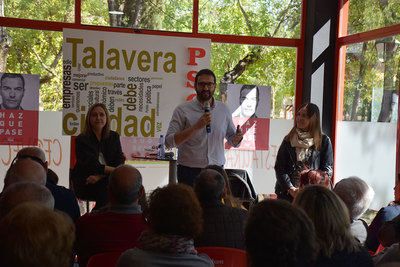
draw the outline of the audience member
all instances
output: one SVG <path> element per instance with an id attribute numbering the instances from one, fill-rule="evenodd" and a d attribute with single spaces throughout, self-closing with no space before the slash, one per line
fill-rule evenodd
<path id="1" fill-rule="evenodd" d="M 83 215 L 77 222 L 76 226 L 77 238 L 77 249 L 80 261 L 80 266 L 86 266 L 87 261 L 92 255 L 104 252 L 119 250 L 123 251 L 136 246 L 137 240 L 142 232 L 147 228 L 138 200 L 143 193 L 142 181 L 142 177 L 139 171 L 135 168 L 129 165 L 121 165 L 110 174 L 108 187 L 109 201 L 108 205 L 97 211 Z"/>
<path id="2" fill-rule="evenodd" d="M 351 224 L 350 225 L 351 231 L 354 236 L 363 244 L 365 243 L 367 236 L 367 230 L 368 226 L 366 222 L 360 218 L 368 208 L 370 205 L 374 196 L 374 192 L 372 188 L 364 181 L 358 177 L 354 176 L 340 180 L 335 186 L 333 190 L 343 201 L 346 205 L 349 211 Z"/>
<path id="3" fill-rule="evenodd" d="M 217 170 L 207 169 L 201 172 L 195 182 L 194 189 L 203 209 L 203 218 L 204 222 L 202 235 L 195 239 L 195 247 L 206 246 L 231 247 L 235 248 L 244 249 L 244 227 L 247 216 L 247 211 L 242 209 L 230 207 L 225 205 L 221 201 L 226 193 L 226 187 L 224 178 Z"/>
<path id="4" fill-rule="evenodd" d="M 172 184 L 165 187 L 154 190 L 150 196 L 149 209 L 149 216 L 150 230 L 144 232 L 139 239 L 139 243 L 138 248 L 131 249 L 122 254 L 117 265 L 118 267 L 139 266 L 177 266 L 213 266 L 213 262 L 205 255 L 199 255 L 195 249 L 193 239 L 201 233 L 203 223 L 201 206 L 193 190 L 188 186 L 181 184 Z"/>
<path id="5" fill-rule="evenodd" d="M 293 267 L 307 267 L 312 265 L 317 255 L 317 246 L 315 232 L 313 224 L 307 216 L 302 210 L 292 206 L 289 202 L 281 200 L 265 200 L 255 205 L 250 212 L 246 227 L 246 248 L 249 259 L 249 266 L 253 267 L 266 266 Z"/>
<path id="6" fill-rule="evenodd" d="M 315 267 L 322 267 L 331 266 L 340 267 L 347 267 L 362 266 L 364 267 L 373 266 L 369 253 L 364 249 L 351 233 L 350 226 L 350 216 L 345 204 L 336 194 L 325 187 L 318 185 L 310 185 L 301 190 L 294 200 L 294 205 L 303 209 L 313 222 L 316 232 L 317 240 L 319 247 L 319 254 Z"/>
<path id="7" fill-rule="evenodd" d="M 400 181 L 398 180 L 394 188 L 394 192 L 395 200 L 387 206 L 380 209 L 371 223 L 368 228 L 367 241 L 366 239 L 365 245 L 368 249 L 372 251 L 376 251 L 379 245 L 378 234 L 380 229 L 384 223 L 393 219 L 400 214 Z"/>
<path id="8" fill-rule="evenodd" d="M 74 226 L 71 220 L 67 216 L 62 213 L 53 211 L 35 203 L 24 203 L 12 209 L 0 222 L 0 266 L 15 267 L 41 266 L 52 267 L 66 267 L 71 266 L 71 258 L 74 239 Z"/>
<path id="9" fill-rule="evenodd" d="M 68 214 L 74 222 L 80 217 L 80 212 L 78 204 L 75 195 L 72 190 L 66 188 L 62 186 L 57 185 L 58 176 L 55 172 L 48 168 L 48 163 L 46 159 L 44 151 L 38 147 L 25 147 L 20 150 L 17 154 L 17 159 L 28 158 L 38 162 L 45 169 L 46 175 L 46 186 L 51 192 L 54 198 L 55 202 L 55 209 L 62 211 Z"/>
<path id="10" fill-rule="evenodd" d="M 396 267 L 400 266 L 400 245 L 399 243 L 395 243 L 390 246 L 391 247 L 386 248 L 381 252 L 373 257 L 374 266 L 379 267 L 387 266 L 387 264 L 395 264 L 392 266 L 396 266 Z"/>
<path id="11" fill-rule="evenodd" d="M 9 213 L 12 209 L 20 204 L 27 202 L 35 202 L 44 206 L 52 210 L 54 209 L 54 199 L 50 191 L 45 187 L 41 185 L 35 183 L 29 182 L 21 182 L 10 185 L 7 189 L 2 192 L 0 199 L 0 219 Z"/>
<path id="12" fill-rule="evenodd" d="M 54 171 L 49 168 L 47 170 L 47 182 L 51 182 L 56 185 L 57 185 L 59 181 L 59 177 L 58 176 Z"/>
<path id="13" fill-rule="evenodd" d="M 378 239 L 381 244 L 385 247 L 388 247 L 396 243 L 400 242 L 400 214 L 393 219 L 384 223 L 380 229 L 378 233 Z"/>
<path id="14" fill-rule="evenodd" d="M 381 228 L 378 233 L 378 238 L 380 242 L 385 248 L 383 251 L 376 255 L 373 259 L 375 266 L 380 266 L 386 263 L 395 262 L 400 266 L 400 243 L 399 245 L 400 239 L 400 215 L 399 215 L 390 221 L 385 222 Z"/>
<path id="15" fill-rule="evenodd" d="M 4 184 L 3 191 L 12 184 L 20 182 L 31 182 L 36 183 L 42 185 L 46 185 L 46 172 L 42 165 L 38 162 L 29 158 L 15 158 L 6 173 L 4 180 Z"/>
<path id="16" fill-rule="evenodd" d="M 221 174 L 223 176 L 225 184 L 225 193 L 223 197 L 223 200 L 224 204 L 231 207 L 244 208 L 241 204 L 240 200 L 234 197 L 234 196 L 231 189 L 229 178 L 224 168 L 218 165 L 209 165 L 204 169 L 210 169 L 215 170 Z"/>

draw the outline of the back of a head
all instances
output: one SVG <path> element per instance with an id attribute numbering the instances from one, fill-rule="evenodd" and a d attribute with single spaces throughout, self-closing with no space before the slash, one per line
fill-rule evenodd
<path id="1" fill-rule="evenodd" d="M 63 267 L 70 266 L 70 262 L 75 235 L 74 225 L 67 215 L 49 209 L 34 203 L 25 203 L 18 206 L 6 215 L 0 223 L 0 262 L 6 266 L 17 266 L 21 267 L 30 266 Z"/>
<path id="2" fill-rule="evenodd" d="M 109 187 L 109 191 L 115 204 L 129 205 L 137 201 L 140 196 L 142 185 L 142 177 L 140 172 L 135 167 L 128 165 L 121 165 L 112 172 L 110 176 Z"/>
<path id="3" fill-rule="evenodd" d="M 45 186 L 30 182 L 21 182 L 10 185 L 2 194 L 0 200 L 0 218 L 4 217 L 5 215 L 9 213 L 12 209 L 20 204 L 27 202 L 34 202 L 47 208 L 53 211 L 54 207 L 54 199 L 51 193 Z"/>
<path id="4" fill-rule="evenodd" d="M 311 266 L 316 257 L 317 247 L 315 236 L 315 232 L 313 224 L 303 211 L 282 200 L 267 200 L 259 203 L 254 206 L 251 211 L 248 219 L 245 232 L 246 240 L 246 248 L 250 262 L 250 266 L 254 267 L 263 266 L 278 266 L 282 267 L 297 266 Z"/>
<path id="5" fill-rule="evenodd" d="M 340 180 L 336 185 L 333 190 L 345 203 L 349 211 L 351 220 L 356 220 L 367 210 L 371 203 L 374 195 L 374 191 L 366 182 L 361 179 L 357 177 L 351 177 Z"/>
<path id="6" fill-rule="evenodd" d="M 224 193 L 225 183 L 224 178 L 218 171 L 210 169 L 204 169 L 199 175 L 196 180 L 194 187 L 197 196 L 201 202 L 220 201 Z"/>
<path id="7" fill-rule="evenodd" d="M 44 152 L 41 148 L 37 147 L 25 147 L 18 151 L 17 156 L 18 157 L 28 156 L 35 157 L 39 159 L 44 163 L 46 162 L 46 157 Z"/>
<path id="8" fill-rule="evenodd" d="M 294 205 L 303 209 L 312 221 L 313 221 L 316 232 L 318 242 L 321 250 L 321 254 L 325 256 L 330 257 L 335 250 L 345 250 L 349 252 L 356 251 L 358 247 L 355 239 L 350 232 L 350 217 L 346 206 L 340 198 L 332 191 L 320 185 L 310 185 L 301 190 L 296 197 L 294 201 Z"/>
<path id="9" fill-rule="evenodd" d="M 4 181 L 4 188 L 5 188 L 12 184 L 20 182 L 30 182 L 37 183 L 42 185 L 46 185 L 46 178 L 47 174 L 45 168 L 41 164 L 36 161 L 29 158 L 22 158 L 16 160 L 10 167 L 7 172 Z"/>
<path id="10" fill-rule="evenodd" d="M 188 238 L 193 238 L 199 235 L 202 230 L 203 221 L 202 216 L 202 210 L 199 202 L 192 188 L 186 185 L 180 184 L 171 184 L 161 188 L 158 188 L 151 193 L 149 201 L 149 220 L 152 230 L 158 234 L 171 235 L 177 235 Z"/>

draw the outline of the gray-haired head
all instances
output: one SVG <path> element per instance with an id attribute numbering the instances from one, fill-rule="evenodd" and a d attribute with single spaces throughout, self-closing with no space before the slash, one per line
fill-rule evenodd
<path id="1" fill-rule="evenodd" d="M 119 204 L 128 205 L 138 201 L 139 198 L 142 191 L 142 178 L 141 174 L 138 169 L 129 165 L 125 164 L 117 167 L 110 175 L 110 180 L 108 185 L 110 197 L 111 204 Z"/>
<path id="2" fill-rule="evenodd" d="M 44 152 L 41 148 L 37 147 L 29 146 L 31 147 L 25 147 L 18 151 L 17 156 L 17 157 L 30 156 L 35 157 L 39 159 L 44 163 L 46 162 L 46 157 Z"/>
<path id="3" fill-rule="evenodd" d="M 352 176 L 347 178 L 340 180 L 335 186 L 333 190 L 343 201 L 346 205 L 349 211 L 351 219 L 354 220 L 358 219 L 368 208 L 373 200 L 374 194 L 374 190 L 364 181 L 360 177 Z"/>
<path id="4" fill-rule="evenodd" d="M 195 192 L 200 201 L 200 202 L 204 202 L 220 200 L 223 196 L 225 188 L 225 183 L 224 178 L 218 171 L 211 169 L 204 169 L 199 175 L 196 180 L 194 187 Z"/>
<path id="5" fill-rule="evenodd" d="M 38 162 L 28 157 L 29 158 L 24 158 L 18 159 L 11 165 L 6 174 L 4 181 L 4 189 L 6 189 L 9 185 L 20 182 L 33 182 L 41 185 L 45 185 L 46 181 L 47 173 L 45 168 Z"/>
<path id="6" fill-rule="evenodd" d="M 15 207 L 20 204 L 27 202 L 35 202 L 50 209 L 54 210 L 54 199 L 50 191 L 44 186 L 36 183 L 30 182 L 21 182 L 10 185 L 7 189 L 3 191 L 0 200 L 0 218 L 4 216 Z"/>

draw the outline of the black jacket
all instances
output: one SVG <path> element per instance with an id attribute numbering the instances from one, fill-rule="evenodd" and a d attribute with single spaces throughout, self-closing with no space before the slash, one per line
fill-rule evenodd
<path id="1" fill-rule="evenodd" d="M 95 135 L 90 135 L 80 134 L 76 139 L 76 163 L 73 172 L 74 182 L 81 184 L 85 184 L 86 178 L 90 175 L 103 175 L 104 173 L 105 166 L 99 162 L 99 153 L 102 152 L 107 166 L 117 167 L 121 164 L 123 164 L 125 159 L 122 151 L 119 134 L 111 130 L 109 136 L 99 141 L 98 140 Z"/>
<path id="2" fill-rule="evenodd" d="M 278 196 L 278 198 L 282 198 L 291 200 L 292 199 L 287 192 L 289 188 L 293 185 L 294 179 L 294 175 L 296 171 L 296 162 L 297 160 L 295 147 L 291 146 L 290 142 L 284 139 L 278 151 L 275 167 L 276 178 L 277 180 L 275 186 L 275 192 Z M 326 171 L 329 177 L 331 178 L 333 173 L 333 154 L 332 145 L 329 137 L 323 134 L 321 144 L 321 150 L 316 150 L 314 146 L 311 147 L 312 153 L 307 162 L 306 162 L 310 169 Z"/>
<path id="3" fill-rule="evenodd" d="M 229 247 L 241 249 L 244 249 L 244 233 L 245 223 L 247 219 L 248 213 L 246 210 L 226 206 L 220 202 L 212 202 L 208 203 L 202 203 L 203 211 L 203 219 L 204 221 L 202 234 L 195 240 L 195 246 L 198 247 L 206 246 Z"/>

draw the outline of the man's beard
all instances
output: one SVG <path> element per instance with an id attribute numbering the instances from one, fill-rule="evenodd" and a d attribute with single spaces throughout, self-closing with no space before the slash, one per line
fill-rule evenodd
<path id="1" fill-rule="evenodd" d="M 202 102 L 209 101 L 212 97 L 212 95 L 210 91 L 200 90 L 196 90 L 197 95 L 198 99 Z"/>

